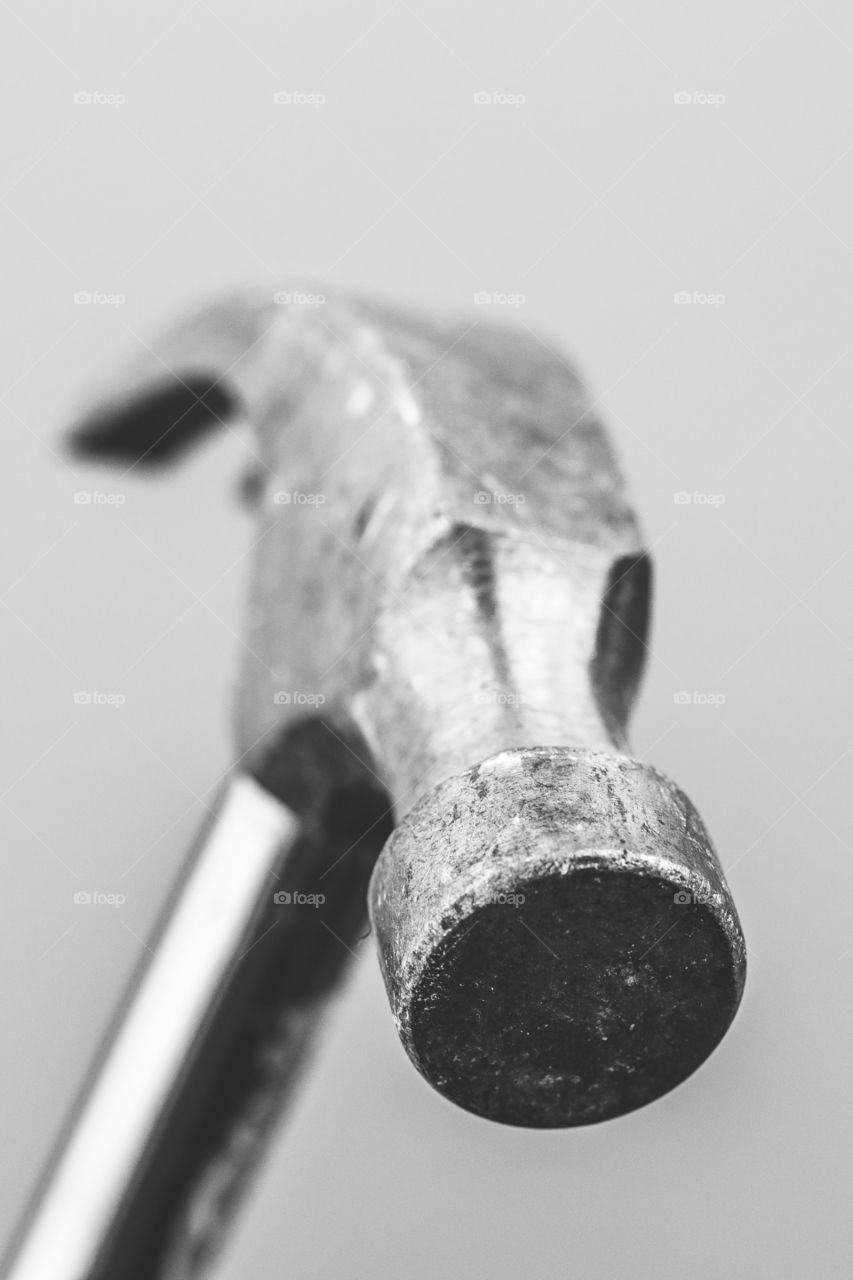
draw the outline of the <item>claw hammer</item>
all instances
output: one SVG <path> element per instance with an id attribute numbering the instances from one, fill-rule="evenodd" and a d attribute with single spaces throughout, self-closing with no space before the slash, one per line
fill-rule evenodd
<path id="1" fill-rule="evenodd" d="M 363 930 L 366 899 L 395 1024 L 414 1066 L 443 1096 L 481 1117 L 527 1127 L 573 1126 L 608 1120 L 652 1101 L 687 1078 L 715 1048 L 733 1019 L 743 989 L 746 947 L 715 849 L 693 805 L 665 775 L 627 754 L 626 727 L 645 661 L 651 566 L 598 415 L 575 371 L 549 344 L 526 333 L 463 321 L 440 322 L 345 297 L 306 307 L 296 293 L 226 297 L 178 325 L 105 395 L 72 436 L 78 454 L 148 467 L 166 464 L 230 418 L 250 422 L 253 461 L 245 488 L 259 521 L 236 709 L 237 764 L 103 1050 L 9 1257 L 9 1280 L 179 1280 L 204 1268 L 299 1071 L 317 1018 Z"/>

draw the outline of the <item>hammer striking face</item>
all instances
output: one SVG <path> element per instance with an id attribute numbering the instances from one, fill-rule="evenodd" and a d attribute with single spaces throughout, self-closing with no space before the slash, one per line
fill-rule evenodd
<path id="1" fill-rule="evenodd" d="M 468 322 L 440 324 L 353 301 L 278 306 L 246 298 L 211 307 L 172 333 L 76 436 L 80 451 L 142 463 L 164 462 L 230 415 L 248 419 L 255 430 L 250 490 L 260 520 L 243 667 L 236 700 L 237 747 L 255 776 L 276 792 L 276 764 L 313 718 L 357 755 L 365 797 L 380 785 L 393 810 L 395 829 L 372 871 L 370 913 L 393 1014 L 407 1052 L 426 1079 L 460 1106 L 499 1121 L 542 1128 L 596 1122 L 642 1106 L 685 1079 L 717 1045 L 736 1011 L 744 982 L 745 950 L 737 915 L 708 835 L 691 803 L 666 777 L 626 754 L 626 725 L 643 666 L 650 597 L 650 566 L 599 418 L 573 370 L 549 345 L 526 334 Z"/>

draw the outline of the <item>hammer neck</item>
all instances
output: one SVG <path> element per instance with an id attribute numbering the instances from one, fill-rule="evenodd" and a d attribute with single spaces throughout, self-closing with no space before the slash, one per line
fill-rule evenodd
<path id="1" fill-rule="evenodd" d="M 376 622 L 372 680 L 353 702 L 353 715 L 372 748 L 395 805 L 398 820 L 436 784 L 506 749 L 541 745 L 620 751 L 626 747 L 625 728 L 633 690 L 628 687 L 640 672 L 632 672 L 623 627 L 612 608 L 613 556 L 597 547 L 548 545 L 538 537 L 514 536 L 483 529 L 457 527 L 420 560 Z M 623 695 L 607 705 L 599 691 L 596 673 L 605 662 L 610 687 L 620 688 Z"/>

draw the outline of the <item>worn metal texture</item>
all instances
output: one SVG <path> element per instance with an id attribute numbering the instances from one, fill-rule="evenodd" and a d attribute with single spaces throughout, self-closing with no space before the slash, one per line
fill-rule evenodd
<path id="1" fill-rule="evenodd" d="M 421 801 L 392 836 L 373 873 L 372 912 L 392 1007 L 403 1042 L 422 1073 L 445 1095 L 481 1115 L 515 1124 L 549 1127 L 590 1123 L 637 1108 L 678 1084 L 700 1064 L 725 1033 L 741 997 L 745 966 L 743 941 L 720 867 L 700 818 L 687 798 L 657 770 L 624 756 L 546 747 L 503 752 L 442 783 Z"/>
<path id="2" fill-rule="evenodd" d="M 627 758 L 627 722 L 643 667 L 650 601 L 650 565 L 598 414 L 572 367 L 548 343 L 530 334 L 464 321 L 438 322 L 347 299 L 307 308 L 243 296 L 204 310 L 154 348 L 134 379 L 121 385 L 79 437 L 84 450 L 165 461 L 224 416 L 245 416 L 253 424 L 256 459 L 249 484 L 259 523 L 236 716 L 239 749 L 257 776 L 279 735 L 321 711 L 327 727 L 363 745 L 362 758 L 390 797 L 398 830 L 381 855 L 371 886 L 372 917 L 391 1003 L 405 1045 L 425 1077 L 455 1102 L 499 1121 L 540 1126 L 587 1123 L 631 1110 L 677 1084 L 709 1054 L 735 1013 L 743 982 L 744 940 L 708 836 L 686 799 L 659 774 Z"/>
<path id="3" fill-rule="evenodd" d="M 305 702 L 275 700 L 277 692 L 322 693 L 325 717 L 348 719 L 382 675 L 376 623 L 387 618 L 389 631 L 425 608 L 420 599 L 433 563 L 442 596 L 429 633 L 435 644 L 423 676 L 438 682 L 444 633 L 454 613 L 475 598 L 474 635 L 456 638 L 452 659 L 476 679 L 484 644 L 491 655 L 502 628 L 515 626 L 514 647 L 538 646 L 528 663 L 533 679 L 557 682 L 550 703 L 566 704 L 560 685 L 576 680 L 577 661 L 591 652 L 608 578 L 641 552 L 641 540 L 598 415 L 577 376 L 563 357 L 529 334 L 459 320 L 438 324 L 353 300 L 329 301 L 316 310 L 249 298 L 209 307 L 151 348 L 140 368 L 106 399 L 80 439 L 89 451 L 125 451 L 155 462 L 198 435 L 198 418 L 183 411 L 187 385 L 214 397 L 213 422 L 230 411 L 255 425 L 253 484 L 259 527 L 245 637 L 248 653 L 235 701 L 239 747 L 257 760 L 287 722 L 305 716 Z M 500 744 L 515 709 L 506 702 L 478 703 L 470 764 L 482 736 L 484 752 Z M 526 589 L 514 604 L 511 580 L 494 619 L 480 618 L 488 592 L 492 547 Z M 578 693 L 576 713 L 584 719 L 570 740 L 587 744 L 606 740 L 598 710 Z M 439 728 L 457 711 L 455 694 L 441 707 L 411 706 L 402 739 L 427 718 Z M 133 429 L 147 404 L 162 427 L 144 449 Z M 373 744 L 392 769 L 397 747 L 372 735 Z M 433 765 L 427 747 L 410 768 L 423 778 Z M 551 740 L 548 723 L 531 727 L 530 743 Z M 398 802 L 410 781 L 388 779 Z M 560 632 L 558 652 L 545 652 L 546 637 Z M 170 428 L 169 395 L 182 411 Z M 585 634 L 569 639 L 565 615 L 571 627 L 585 625 Z M 566 640 L 582 652 L 564 654 Z M 116 426 L 125 414 L 127 436 Z M 445 597 L 446 580 L 458 585 Z M 549 611 L 550 593 L 561 597 Z"/>

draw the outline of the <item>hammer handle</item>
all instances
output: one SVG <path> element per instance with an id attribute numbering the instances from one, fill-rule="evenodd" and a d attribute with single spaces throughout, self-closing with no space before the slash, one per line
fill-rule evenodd
<path id="1" fill-rule="evenodd" d="M 2 1274 L 9 1280 L 175 1280 L 195 1274 L 220 1238 L 226 1212 L 252 1166 L 309 1040 L 317 1003 L 310 976 L 299 964 L 303 913 L 274 912 L 276 886 L 300 858 L 300 819 L 250 777 L 237 776 L 228 784 L 213 822 L 200 841 L 183 884 L 163 922 L 105 1043 Z M 260 994 L 272 963 L 289 996 L 269 1015 Z M 333 964 L 347 960 L 345 949 L 324 933 Z M 297 967 L 286 980 L 288 954 Z"/>

